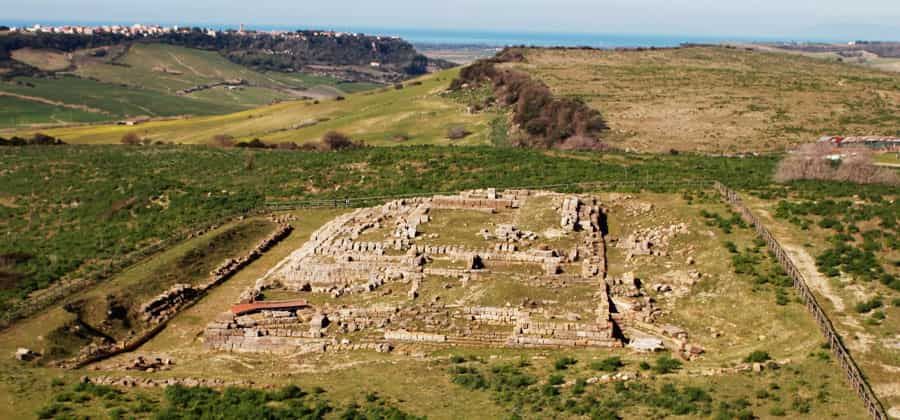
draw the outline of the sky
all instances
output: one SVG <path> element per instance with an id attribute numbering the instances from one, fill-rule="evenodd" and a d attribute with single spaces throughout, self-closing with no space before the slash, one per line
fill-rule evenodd
<path id="1" fill-rule="evenodd" d="M 900 40 L 900 0 L 506 0 L 174 0 L 0 0 L 0 21 L 15 22 L 151 23 L 186 24 L 281 26 L 293 28 L 410 28 L 470 31 L 475 30 L 620 34 L 665 34 L 758 37 L 809 38 L 831 37 L 835 38 Z"/>

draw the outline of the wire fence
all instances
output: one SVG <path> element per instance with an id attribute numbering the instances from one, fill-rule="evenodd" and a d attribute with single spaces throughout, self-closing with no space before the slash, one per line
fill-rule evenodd
<path id="1" fill-rule="evenodd" d="M 873 419 L 880 420 L 887 420 L 887 414 L 839 336 L 833 325 L 820 305 L 809 287 L 806 280 L 789 255 L 771 233 L 743 202 L 737 193 L 717 181 L 714 185 L 715 189 L 741 214 L 744 219 L 752 224 L 761 238 L 765 240 L 769 250 L 773 252 L 782 267 L 792 279 L 794 287 L 819 326 L 839 364 L 845 373 L 851 385 L 862 400 L 868 412 Z"/>

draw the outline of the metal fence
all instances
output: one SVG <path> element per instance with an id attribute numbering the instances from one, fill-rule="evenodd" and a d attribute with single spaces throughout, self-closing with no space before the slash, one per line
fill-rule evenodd
<path id="1" fill-rule="evenodd" d="M 713 186 L 723 197 L 730 204 L 741 214 L 743 218 L 754 226 L 760 237 L 766 241 L 769 250 L 773 253 L 780 264 L 793 281 L 794 287 L 819 326 L 839 364 L 845 373 L 851 385 L 862 400 L 868 412 L 873 419 L 880 420 L 887 420 L 887 414 L 847 349 L 841 340 L 839 335 L 813 294 L 804 277 L 785 250 L 770 232 L 754 214 L 745 206 L 737 193 L 717 181 Z"/>

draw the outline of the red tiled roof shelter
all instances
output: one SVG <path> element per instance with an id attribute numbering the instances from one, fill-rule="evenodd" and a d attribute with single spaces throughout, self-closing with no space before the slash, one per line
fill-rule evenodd
<path id="1" fill-rule="evenodd" d="M 261 302 L 245 303 L 234 305 L 231 308 L 231 312 L 235 315 L 241 315 L 252 312 L 263 310 L 287 310 L 303 308 L 308 306 L 308 302 L 304 299 L 297 299 L 297 300 Z"/>

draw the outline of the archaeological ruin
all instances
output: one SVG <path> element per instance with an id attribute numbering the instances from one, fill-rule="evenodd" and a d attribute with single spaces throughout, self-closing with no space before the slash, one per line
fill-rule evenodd
<path id="1" fill-rule="evenodd" d="M 302 353 L 348 350 L 392 351 L 396 346 L 410 344 L 562 348 L 567 347 L 623 347 L 630 341 L 622 327 L 653 324 L 659 311 L 633 275 L 607 276 L 606 209 L 591 195 L 568 195 L 544 191 L 487 189 L 464 192 L 458 195 L 398 200 L 376 207 L 358 209 L 337 217 L 313 233 L 308 241 L 241 294 L 240 301 L 207 325 L 204 336 L 207 348 L 236 352 Z M 616 244 L 637 255 L 661 253 L 653 241 L 662 241 L 686 228 L 677 225 L 664 231 L 639 233 Z M 699 351 L 685 343 L 686 337 L 667 337 L 676 342 L 674 350 Z"/>

